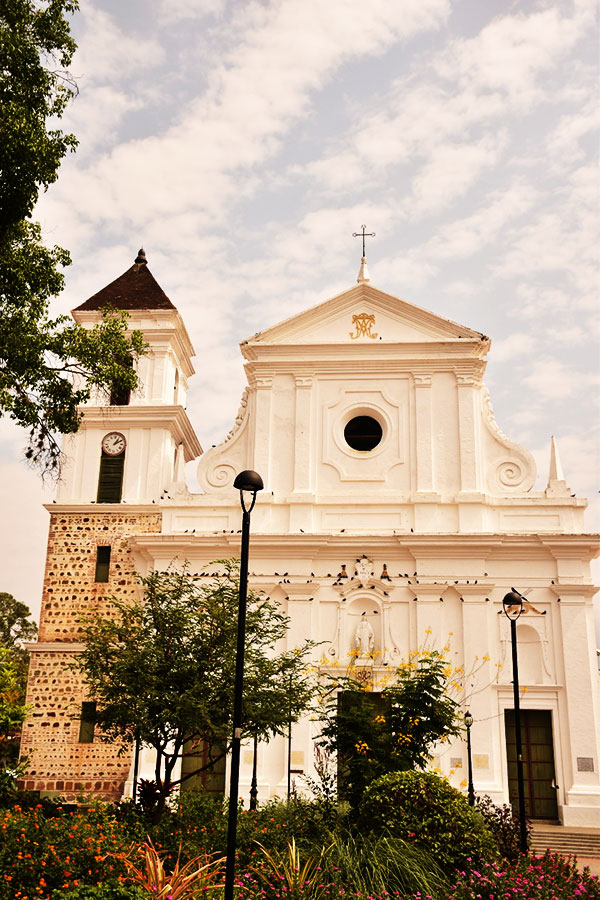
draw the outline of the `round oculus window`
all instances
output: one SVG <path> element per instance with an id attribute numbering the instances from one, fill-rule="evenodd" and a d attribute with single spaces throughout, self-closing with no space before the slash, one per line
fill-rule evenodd
<path id="1" fill-rule="evenodd" d="M 375 418 L 365 415 L 361 415 L 353 418 L 347 423 L 344 429 L 344 437 L 348 445 L 353 449 L 359 451 L 369 451 L 375 448 L 381 442 L 383 434 L 382 428 L 380 424 Z"/>

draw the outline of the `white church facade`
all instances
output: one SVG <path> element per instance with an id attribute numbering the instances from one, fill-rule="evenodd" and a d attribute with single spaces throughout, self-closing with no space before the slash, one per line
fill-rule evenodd
<path id="1" fill-rule="evenodd" d="M 595 651 L 590 562 L 600 551 L 598 536 L 584 533 L 584 500 L 572 496 L 563 477 L 554 442 L 547 488 L 535 492 L 536 468 L 530 453 L 507 438 L 496 425 L 483 378 L 489 338 L 372 287 L 363 261 L 357 285 L 241 343 L 248 384 L 232 430 L 221 444 L 203 453 L 184 407 L 194 351 L 179 313 L 153 279 L 142 251 L 132 268 L 73 312 L 82 324 L 97 322 L 105 302 L 129 311 L 131 327 L 143 329 L 150 352 L 139 361 L 140 388 L 124 405 L 87 406 L 81 431 L 65 440 L 66 465 L 55 503 L 48 505 L 51 520 L 39 639 L 33 646 L 28 699 L 33 711 L 24 729 L 23 752 L 31 759 L 25 786 L 73 797 L 82 790 L 115 800 L 131 787 L 131 755 L 118 758 L 115 748 L 91 739 L 85 716 L 86 692 L 68 665 L 80 648 L 77 619 L 81 610 L 110 608 L 110 596 L 130 597 L 136 590 L 131 567 L 143 572 L 185 559 L 199 573 L 213 560 L 239 556 L 240 504 L 232 483 L 239 470 L 254 469 L 265 483 L 252 514 L 250 586 L 278 601 L 290 617 L 289 646 L 295 646 L 308 636 L 319 642 L 315 662 L 325 670 L 348 667 L 357 652 L 372 669 L 374 684 L 422 645 L 449 646 L 450 660 L 469 674 L 465 700 L 474 719 L 472 734 L 475 790 L 503 803 L 515 792 L 510 759 L 513 700 L 509 622 L 502 613 L 502 598 L 513 586 L 526 595 L 534 609 L 521 617 L 517 627 L 529 814 L 569 825 L 597 825 L 600 821 L 600 696 Z M 293 726 L 290 755 L 284 738 L 258 746 L 258 799 L 285 795 L 288 772 L 312 774 L 315 725 L 309 718 Z M 460 739 L 438 750 L 434 763 L 458 788 L 467 776 L 466 744 Z M 249 790 L 253 750 L 242 750 L 241 796 Z M 186 486 L 184 463 L 198 458 L 199 494 Z"/>

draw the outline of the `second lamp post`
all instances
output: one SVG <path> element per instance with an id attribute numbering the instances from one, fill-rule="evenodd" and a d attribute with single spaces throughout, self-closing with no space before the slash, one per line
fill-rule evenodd
<path id="1" fill-rule="evenodd" d="M 470 806 L 474 806 L 475 800 L 475 796 L 473 780 L 472 753 L 471 746 L 471 729 L 474 719 L 468 710 L 464 716 L 464 720 L 467 733 L 467 746 L 468 768 L 468 802 Z"/>
<path id="2" fill-rule="evenodd" d="M 240 756 L 242 729 L 242 711 L 246 617 L 250 527 L 250 515 L 254 507 L 257 493 L 264 488 L 262 477 L 252 470 L 246 470 L 237 475 L 233 486 L 240 491 L 240 502 L 243 511 L 239 586 L 238 621 L 233 714 L 233 736 L 232 740 L 227 842 L 227 851 L 224 894 L 224 900 L 234 900 L 234 886 L 239 780 Z M 250 504 L 246 505 L 245 492 L 251 495 Z"/>
<path id="3" fill-rule="evenodd" d="M 523 756 L 520 717 L 520 705 L 517 648 L 517 640 L 516 623 L 525 610 L 524 605 L 525 598 L 513 588 L 503 597 L 503 611 L 510 623 L 512 658 L 513 690 L 515 726 L 515 742 L 520 830 L 520 850 L 524 855 L 527 851 L 527 833 L 524 788 Z"/>

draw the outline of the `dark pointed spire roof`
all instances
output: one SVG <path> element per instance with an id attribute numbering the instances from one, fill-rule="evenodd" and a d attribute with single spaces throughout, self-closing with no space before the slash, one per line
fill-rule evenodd
<path id="1" fill-rule="evenodd" d="M 76 308 L 76 311 L 85 311 L 98 310 L 108 306 L 121 310 L 164 309 L 176 309 L 156 281 L 148 268 L 144 248 L 140 249 L 133 265 L 120 276 Z"/>

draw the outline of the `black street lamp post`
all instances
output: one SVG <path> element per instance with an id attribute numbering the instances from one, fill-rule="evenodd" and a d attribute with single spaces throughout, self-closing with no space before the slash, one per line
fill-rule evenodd
<path id="1" fill-rule="evenodd" d="M 251 785 L 250 794 L 250 801 L 249 808 L 252 812 L 257 809 L 258 788 L 257 783 L 257 761 L 258 739 L 257 735 L 255 733 L 253 740 L 253 764 Z"/>
<path id="2" fill-rule="evenodd" d="M 464 720 L 467 733 L 467 748 L 468 770 L 468 802 L 470 806 L 474 806 L 475 800 L 475 796 L 473 780 L 472 753 L 471 748 L 471 729 L 474 719 L 468 710 L 464 716 Z"/>
<path id="3" fill-rule="evenodd" d="M 233 900 L 234 890 L 235 861 L 241 739 L 245 635 L 248 577 L 249 544 L 250 536 L 250 515 L 254 507 L 257 493 L 265 487 L 261 477 L 255 471 L 247 470 L 236 475 L 233 486 L 240 491 L 240 501 L 243 513 L 242 522 L 237 641 L 234 693 L 233 722 L 233 735 L 231 749 L 231 763 L 228 820 L 226 869 L 224 891 L 224 900 Z M 250 505 L 246 506 L 244 491 L 252 495 Z"/>
<path id="4" fill-rule="evenodd" d="M 524 605 L 525 598 L 513 588 L 503 598 L 503 611 L 510 623 L 512 656 L 513 686 L 515 725 L 515 740 L 519 807 L 520 841 L 520 851 L 525 854 L 527 850 L 527 832 L 525 806 L 522 744 L 521 733 L 518 669 L 516 623 L 525 610 Z"/>
<path id="5" fill-rule="evenodd" d="M 287 764 L 287 798 L 289 802 L 291 792 L 291 768 L 292 764 L 291 760 L 292 748 L 292 712 L 291 703 L 292 681 L 292 676 L 290 673 L 289 680 L 289 706 L 288 729 L 288 741 Z"/>

